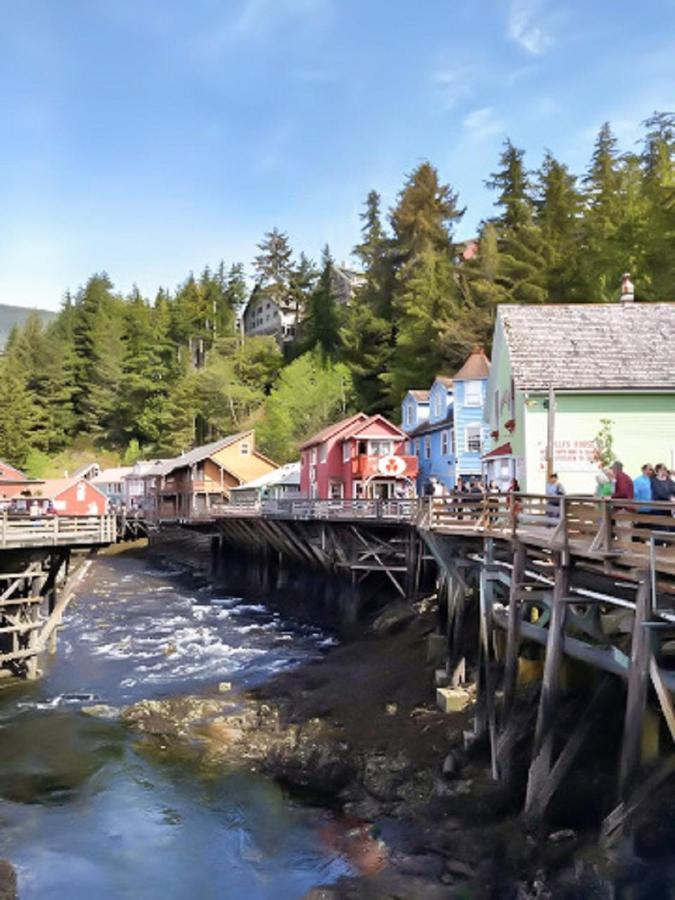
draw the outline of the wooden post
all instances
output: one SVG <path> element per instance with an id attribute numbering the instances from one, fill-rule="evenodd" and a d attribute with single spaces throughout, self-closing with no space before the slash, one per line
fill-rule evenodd
<path id="1" fill-rule="evenodd" d="M 551 618 L 548 632 L 543 676 L 533 748 L 531 765 L 529 770 L 525 806 L 526 815 L 535 811 L 537 806 L 537 795 L 550 774 L 553 743 L 553 730 L 560 692 L 560 669 L 563 655 L 564 633 L 566 609 L 565 599 L 569 584 L 569 568 L 562 563 L 561 553 L 554 554 L 555 570 Z"/>
<path id="2" fill-rule="evenodd" d="M 518 655 L 520 640 L 521 608 L 520 595 L 521 584 L 524 580 L 526 557 L 526 550 L 522 542 L 515 540 L 514 546 L 513 564 L 511 578 L 507 626 L 507 642 L 503 684 L 503 701 L 501 719 L 502 728 L 506 727 L 514 703 L 516 690 L 518 667 Z"/>
<path id="3" fill-rule="evenodd" d="M 485 560 L 481 568 L 480 579 L 480 657 L 482 666 L 479 670 L 479 701 L 476 717 L 476 732 L 481 735 L 487 729 L 490 743 L 491 769 L 493 779 L 498 780 L 495 692 L 491 655 L 492 639 L 492 615 L 494 584 L 487 576 L 494 558 L 494 540 L 489 538 L 484 541 L 485 553 Z"/>
<path id="4" fill-rule="evenodd" d="M 619 775 L 619 800 L 626 801 L 634 786 L 640 766 L 641 733 L 647 699 L 650 658 L 650 629 L 643 624 L 649 621 L 651 606 L 650 586 L 648 574 L 642 572 L 636 597 L 635 612 L 632 635 L 631 655 Z"/>
<path id="5" fill-rule="evenodd" d="M 554 451 L 555 429 L 555 407 L 556 405 L 554 387 L 550 386 L 548 394 L 547 427 L 546 462 L 546 477 L 548 481 L 554 471 Z"/>

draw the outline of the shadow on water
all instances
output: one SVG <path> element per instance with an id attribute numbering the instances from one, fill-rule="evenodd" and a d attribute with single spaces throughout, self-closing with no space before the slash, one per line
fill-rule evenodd
<path id="1" fill-rule="evenodd" d="M 138 561 L 119 559 L 96 562 L 70 612 L 60 643 L 68 650 L 49 662 L 39 684 L 4 686 L 0 694 L 0 852 L 17 867 L 21 900 L 84 900 L 216 898 L 299 898 L 315 884 L 329 882 L 349 871 L 349 864 L 322 840 L 329 813 L 293 802 L 276 783 L 249 773 L 204 767 L 197 753 L 183 746 L 159 746 L 150 753 L 119 722 L 90 717 L 77 708 L 93 701 L 121 705 L 140 697 L 209 689 L 222 678 L 239 684 L 256 683 L 269 672 L 319 653 L 326 634 L 305 631 L 289 642 L 292 626 L 258 606 L 236 598 L 196 598 L 164 572 L 144 569 Z M 143 673 L 151 675 L 144 695 Z"/>

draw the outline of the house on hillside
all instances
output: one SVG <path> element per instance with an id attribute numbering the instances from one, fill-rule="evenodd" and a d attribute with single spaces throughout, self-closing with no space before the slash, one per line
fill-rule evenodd
<path id="1" fill-rule="evenodd" d="M 440 483 L 448 490 L 453 490 L 459 477 L 467 479 L 481 474 L 481 453 L 486 449 L 489 438 L 483 417 L 490 363 L 482 348 L 476 346 L 459 371 L 452 377 L 438 374 L 429 391 L 409 390 L 402 403 L 402 422 L 408 437 L 408 451 L 419 459 L 418 492 L 422 494 L 431 478 Z"/>
<path id="2" fill-rule="evenodd" d="M 231 489 L 230 496 L 232 505 L 248 505 L 264 500 L 277 500 L 294 499 L 300 497 L 300 462 L 293 462 L 282 466 L 264 475 Z"/>
<path id="3" fill-rule="evenodd" d="M 406 454 L 406 434 L 381 415 L 368 416 L 364 413 L 358 413 L 324 429 L 301 445 L 301 494 L 312 499 L 353 499 L 366 498 L 387 499 L 414 492 L 418 466 L 416 457 Z"/>
<path id="4" fill-rule="evenodd" d="M 1 491 L 10 502 L 10 509 L 18 513 L 25 512 L 34 515 L 49 513 L 66 516 L 101 516 L 106 514 L 108 505 L 107 497 L 94 485 L 82 477 L 28 481 L 3 484 Z"/>
<path id="5" fill-rule="evenodd" d="M 280 344 L 293 339 L 296 335 L 300 317 L 297 301 L 290 296 L 281 300 L 273 298 L 263 289 L 256 285 L 242 313 L 241 326 L 246 337 L 259 336 L 274 336 Z"/>
<path id="6" fill-rule="evenodd" d="M 595 440 L 605 420 L 609 421 L 614 453 L 633 477 L 645 462 L 675 465 L 675 303 L 634 303 L 631 295 L 623 302 L 609 304 L 505 305 L 498 307 L 485 417 L 493 439 L 493 449 L 482 457 L 486 476 L 505 485 L 512 476 L 518 478 L 522 491 L 543 492 L 545 484 L 550 391 L 554 397 L 553 433 L 553 467 L 568 493 L 594 493 L 597 464 L 594 458 Z"/>
<path id="7" fill-rule="evenodd" d="M 207 444 L 168 460 L 159 460 L 149 466 L 142 477 L 148 482 L 144 512 L 151 518 L 173 521 L 186 520 L 208 514 L 212 506 L 229 500 L 230 489 L 275 470 L 278 466 L 255 449 L 255 431 L 249 430 Z"/>
<path id="8" fill-rule="evenodd" d="M 242 313 L 240 325 L 245 336 L 274 336 L 280 345 L 292 340 L 297 336 L 299 327 L 303 318 L 303 310 L 299 308 L 297 300 L 290 295 L 281 299 L 271 297 L 265 289 L 256 284 Z M 334 266 L 331 279 L 331 289 L 338 303 L 345 306 L 349 304 L 355 293 L 365 282 L 365 275 L 343 266 Z"/>

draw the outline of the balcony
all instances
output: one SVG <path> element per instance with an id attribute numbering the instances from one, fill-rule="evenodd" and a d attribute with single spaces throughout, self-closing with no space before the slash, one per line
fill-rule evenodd
<path id="1" fill-rule="evenodd" d="M 390 478 L 409 478 L 413 479 L 418 475 L 419 464 L 417 456 L 397 455 L 377 456 L 364 454 L 352 459 L 352 474 L 354 478 L 366 479 L 371 477 Z"/>

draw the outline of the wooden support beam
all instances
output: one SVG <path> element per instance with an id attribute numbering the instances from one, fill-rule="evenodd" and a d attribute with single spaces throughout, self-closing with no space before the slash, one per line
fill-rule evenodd
<path id="1" fill-rule="evenodd" d="M 674 708 L 671 694 L 664 680 L 656 660 L 652 656 L 650 660 L 649 667 L 650 677 L 658 698 L 660 706 L 668 727 L 673 742 L 675 742 L 675 708 Z"/>
<path id="2" fill-rule="evenodd" d="M 569 577 L 569 568 L 562 564 L 561 554 L 555 553 L 555 569 L 551 621 L 548 631 L 544 669 L 533 748 L 531 765 L 529 770 L 524 812 L 528 815 L 535 812 L 537 797 L 550 773 L 553 746 L 554 726 L 560 692 L 560 667 L 563 655 L 563 648 L 566 608 L 564 597 L 568 593 Z"/>
<path id="3" fill-rule="evenodd" d="M 526 550 L 522 542 L 515 540 L 514 545 L 513 564 L 509 600 L 508 615 L 506 656 L 504 668 L 503 689 L 503 701 L 501 715 L 501 724 L 504 729 L 510 716 L 515 698 L 518 668 L 518 657 L 520 642 L 521 607 L 519 599 L 522 594 L 522 581 L 524 577 L 526 562 Z"/>
<path id="4" fill-rule="evenodd" d="M 647 699 L 649 668 L 651 654 L 650 647 L 651 636 L 649 630 L 642 625 L 651 619 L 651 590 L 648 575 L 645 571 L 637 592 L 633 625 L 630 662 L 619 775 L 619 799 L 625 801 L 634 788 L 641 761 L 641 742 L 642 728 Z"/>
<path id="5" fill-rule="evenodd" d="M 487 729 L 490 744 L 491 772 L 493 779 L 497 780 L 499 776 L 497 752 L 497 732 L 494 676 L 492 670 L 492 613 L 494 586 L 487 578 L 486 565 L 481 568 L 480 579 L 480 642 L 479 651 L 481 663 L 479 670 L 479 700 L 476 718 L 477 731 L 480 735 Z M 485 541 L 485 558 L 488 565 L 492 562 L 494 554 L 494 540 L 488 537 Z"/>

